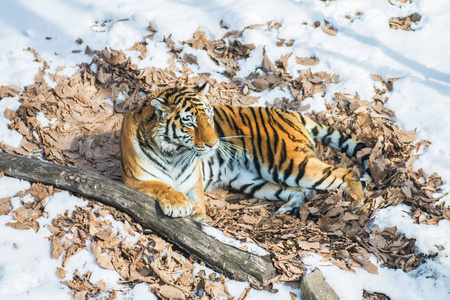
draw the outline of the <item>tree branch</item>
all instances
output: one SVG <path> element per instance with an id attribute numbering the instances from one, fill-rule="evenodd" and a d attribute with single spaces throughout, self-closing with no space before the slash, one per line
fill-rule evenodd
<path id="1" fill-rule="evenodd" d="M 9 176 L 54 186 L 98 201 L 116 208 L 128 214 L 145 228 L 149 228 L 187 252 L 194 255 L 214 270 L 235 279 L 263 284 L 275 276 L 275 269 L 269 257 L 265 257 L 242 251 L 236 248 L 221 242 L 202 231 L 202 225 L 195 222 L 188 218 L 171 218 L 164 215 L 154 199 L 134 189 L 119 182 L 108 179 L 93 172 L 54 164 L 20 156 L 0 152 L 0 171 Z"/>

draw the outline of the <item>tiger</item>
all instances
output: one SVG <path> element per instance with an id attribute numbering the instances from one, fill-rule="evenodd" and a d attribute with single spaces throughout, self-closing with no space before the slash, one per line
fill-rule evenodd
<path id="1" fill-rule="evenodd" d="M 199 222 L 207 223 L 212 221 L 206 214 L 205 191 L 220 188 L 229 188 L 264 200 L 285 200 L 284 204 L 277 210 L 277 214 L 291 214 L 298 211 L 299 207 L 318 190 L 341 189 L 352 196 L 351 208 L 357 208 L 365 202 L 364 187 L 372 181 L 368 165 L 369 153 L 357 159 L 363 166 L 362 178 L 352 169 L 334 167 L 316 158 L 315 152 L 316 142 L 331 146 L 353 157 L 368 145 L 298 112 L 267 107 L 245 107 L 225 105 L 212 105 L 207 98 L 210 88 L 209 82 L 195 87 L 170 87 L 151 93 L 134 109 L 127 112 L 124 118 L 120 138 L 122 179 L 124 183 L 156 199 L 164 214 L 171 217 L 190 217 Z"/>

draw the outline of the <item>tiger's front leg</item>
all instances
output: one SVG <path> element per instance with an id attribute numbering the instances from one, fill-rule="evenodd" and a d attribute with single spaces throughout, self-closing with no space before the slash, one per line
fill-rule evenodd
<path id="1" fill-rule="evenodd" d="M 154 180 L 150 181 L 141 181 L 143 182 L 136 181 L 126 182 L 126 184 L 156 199 L 159 204 L 161 209 L 165 215 L 172 217 L 184 217 L 191 216 L 193 212 L 193 207 L 191 202 L 185 194 L 176 190 L 169 185 L 161 181 Z"/>

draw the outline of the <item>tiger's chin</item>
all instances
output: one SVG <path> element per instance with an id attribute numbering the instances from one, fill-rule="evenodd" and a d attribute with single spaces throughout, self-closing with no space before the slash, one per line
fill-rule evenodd
<path id="1" fill-rule="evenodd" d="M 211 150 L 195 150 L 197 158 L 202 159 L 206 159 L 210 157 L 215 153 L 215 149 L 211 149 Z"/>

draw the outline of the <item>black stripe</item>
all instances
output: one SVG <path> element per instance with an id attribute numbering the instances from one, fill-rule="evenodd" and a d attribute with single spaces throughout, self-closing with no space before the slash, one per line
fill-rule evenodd
<path id="1" fill-rule="evenodd" d="M 173 138 L 175 139 L 179 137 L 178 136 L 176 133 L 177 125 L 174 123 L 176 122 L 172 123 Z"/>
<path id="2" fill-rule="evenodd" d="M 280 196 L 280 195 L 284 190 L 280 188 L 281 189 L 278 189 L 276 193 L 273 195 L 279 200 L 283 200 Z"/>
<path id="3" fill-rule="evenodd" d="M 222 164 L 226 161 L 225 160 L 221 153 L 219 152 L 221 151 L 216 151 L 215 156 L 218 160 L 219 164 L 219 166 L 224 165 Z"/>
<path id="4" fill-rule="evenodd" d="M 155 113 L 150 116 L 145 120 L 145 124 L 149 124 L 150 123 L 155 119 L 156 115 Z"/>
<path id="5" fill-rule="evenodd" d="M 180 184 L 182 184 L 188 180 L 188 178 L 189 180 L 192 174 L 192 172 L 188 172 L 184 178 L 181 182 Z M 177 177 L 176 180 L 180 180 L 178 179 L 184 174 L 179 174 L 181 175 Z"/>
<path id="6" fill-rule="evenodd" d="M 217 120 L 216 119 L 217 116 L 222 122 L 225 122 L 225 116 L 222 114 L 225 114 L 222 109 L 219 109 L 219 107 L 214 107 L 214 113 L 215 111 L 214 117 L 215 123 L 218 124 Z"/>
<path id="7" fill-rule="evenodd" d="M 238 107 L 238 115 L 239 115 L 244 126 L 248 126 L 250 125 L 247 121 L 246 115 L 247 117 L 247 115 L 243 113 L 243 109 L 240 107 Z M 234 111 L 233 112 L 234 114 Z"/>
<path id="8" fill-rule="evenodd" d="M 239 174 L 237 175 L 227 183 L 231 186 L 232 183 L 236 181 L 239 177 Z"/>
<path id="9" fill-rule="evenodd" d="M 367 147 L 365 143 L 359 142 L 355 147 L 352 154 L 352 157 L 356 157 L 357 152 Z"/>
<path id="10" fill-rule="evenodd" d="M 339 150 L 342 151 L 340 152 L 347 153 L 349 145 L 347 145 L 343 147 Z"/>
<path id="11" fill-rule="evenodd" d="M 222 167 L 221 169 L 219 166 L 217 175 L 218 181 L 222 181 L 220 179 L 222 175 Z"/>
<path id="12" fill-rule="evenodd" d="M 205 178 L 205 174 L 206 176 L 205 171 L 205 166 L 206 162 L 202 162 L 201 165 L 201 173 L 204 180 Z M 211 176 L 208 177 L 211 178 Z"/>
<path id="13" fill-rule="evenodd" d="M 279 140 L 278 130 L 279 124 L 274 118 L 273 114 L 273 110 L 267 107 L 265 109 L 267 118 L 268 120 L 267 122 L 270 124 L 273 130 L 272 132 L 273 138 L 273 149 L 278 149 Z"/>
<path id="14" fill-rule="evenodd" d="M 349 139 L 350 139 L 350 136 L 346 135 L 341 132 L 340 133 L 341 135 L 339 139 L 338 146 L 339 144 L 339 149 L 341 149 L 344 143 Z"/>
<path id="15" fill-rule="evenodd" d="M 262 123 L 261 125 L 264 130 L 265 134 L 264 140 L 266 141 L 267 146 L 266 150 L 267 154 L 267 160 L 266 165 L 268 166 L 269 170 L 273 167 L 274 163 L 274 155 L 272 147 L 272 143 L 271 138 L 266 127 L 267 123 L 264 119 L 262 108 L 260 107 L 258 110 L 260 118 L 260 119 Z"/>
<path id="16" fill-rule="evenodd" d="M 323 138 L 322 136 L 321 143 L 325 145 L 329 145 L 331 141 L 330 135 L 332 135 L 333 134 L 335 130 L 333 128 L 329 127 L 328 128 L 327 133 Z"/>
<path id="17" fill-rule="evenodd" d="M 305 171 L 308 160 L 308 157 L 305 157 L 301 163 L 299 165 L 298 173 L 295 181 L 297 184 L 298 186 L 300 181 L 303 178 Z"/>
<path id="18" fill-rule="evenodd" d="M 300 113 L 299 114 L 300 118 L 303 125 L 304 125 L 305 127 L 306 123 L 304 116 Z"/>
<path id="19" fill-rule="evenodd" d="M 208 163 L 207 165 L 209 168 L 209 179 L 207 184 L 204 189 L 206 190 L 210 187 L 209 186 L 213 181 L 214 174 L 213 173 L 212 167 L 212 163 Z M 205 163 L 202 164 L 205 165 Z"/>
<path id="20" fill-rule="evenodd" d="M 266 182 L 264 182 L 258 185 L 256 185 L 250 190 L 249 194 L 253 196 L 257 190 L 259 190 L 268 183 Z"/>
<path id="21" fill-rule="evenodd" d="M 219 123 L 215 122 L 215 131 L 218 137 L 221 138 L 219 137 L 223 137 L 225 136 L 223 131 L 222 128 Z"/>
<path id="22" fill-rule="evenodd" d="M 230 157 L 226 158 L 228 159 L 227 165 L 228 163 L 228 167 L 230 170 L 234 170 L 235 166 L 234 163 L 237 159 L 237 150 L 235 149 L 231 149 L 230 152 Z"/>
<path id="23" fill-rule="evenodd" d="M 137 114 L 140 114 L 138 115 L 142 114 L 143 110 L 148 106 L 150 105 L 151 99 L 148 99 L 144 101 L 141 105 L 138 111 L 137 110 Z"/>
<path id="24" fill-rule="evenodd" d="M 182 167 L 181 169 L 180 176 L 185 172 L 188 167 L 192 165 L 193 164 L 185 163 Z"/>
<path id="25" fill-rule="evenodd" d="M 287 168 L 285 169 L 284 174 L 284 180 L 286 183 L 288 176 L 289 178 L 292 173 L 293 167 L 294 162 L 293 159 L 291 159 Z"/>
<path id="26" fill-rule="evenodd" d="M 361 160 L 361 162 L 365 162 L 369 160 L 370 156 L 370 154 L 367 154 L 365 155 L 360 158 Z"/>
<path id="27" fill-rule="evenodd" d="M 312 188 L 314 189 L 318 186 L 329 177 L 332 171 L 331 172 L 332 167 L 328 167 L 323 170 L 323 174 L 324 174 L 321 179 L 313 184 Z"/>
<path id="28" fill-rule="evenodd" d="M 284 163 L 284 160 L 285 162 L 287 156 L 286 143 L 284 139 L 282 139 L 281 142 L 281 149 L 280 156 L 279 160 L 280 164 Z"/>
<path id="29" fill-rule="evenodd" d="M 137 133 L 138 141 L 139 146 L 146 156 L 161 169 L 165 169 L 165 166 L 160 162 L 161 158 L 153 152 L 153 149 L 149 147 L 148 143 L 146 142 L 142 136 L 140 131 L 138 129 Z M 155 154 L 156 156 L 156 157 L 154 156 Z"/>
<path id="30" fill-rule="evenodd" d="M 140 165 L 139 165 L 135 159 L 133 159 L 136 165 L 142 170 L 146 173 L 154 177 L 155 176 L 151 173 L 146 169 L 145 169 Z M 166 175 L 166 176 L 171 177 L 167 172 L 165 169 L 159 169 L 159 171 L 160 171 Z"/>
<path id="31" fill-rule="evenodd" d="M 331 183 L 327 186 L 326 190 L 328 190 L 333 184 L 336 180 L 337 179 L 335 176 Z"/>
<path id="32" fill-rule="evenodd" d="M 252 137 L 251 141 L 252 151 L 251 155 L 253 160 L 253 164 L 257 172 L 258 176 L 262 177 L 260 163 L 262 162 L 263 158 L 262 156 L 261 159 L 258 159 L 258 155 L 257 150 L 258 149 L 262 152 L 261 146 L 260 139 L 258 124 L 256 124 L 256 129 L 254 125 L 254 124 L 250 122 L 250 117 L 249 119 L 248 115 L 244 114 L 243 116 L 248 122 L 251 131 Z M 248 151 L 248 147 L 244 147 L 247 149 Z M 257 137 L 255 140 L 255 136 Z M 256 133 L 253 132 L 256 131 Z M 246 152 L 249 153 L 249 151 Z"/>
<path id="33" fill-rule="evenodd" d="M 166 122 L 165 130 L 164 134 L 167 135 L 168 135 L 168 134 L 170 131 L 170 123 L 172 122 Z M 166 139 L 166 142 L 167 140 L 170 144 L 171 140 L 170 137 L 168 140 Z M 164 137 L 166 138 L 166 136 Z"/>
<path id="34" fill-rule="evenodd" d="M 251 182 L 250 184 L 246 184 L 241 186 L 239 189 L 240 192 L 243 193 L 244 193 L 247 188 L 252 185 Z"/>
<path id="35" fill-rule="evenodd" d="M 235 132 L 236 132 L 241 136 L 240 140 L 244 149 L 247 149 L 246 142 L 246 140 L 251 142 L 252 138 L 251 137 L 246 139 L 244 136 L 244 133 L 240 126 L 237 126 L 237 125 L 234 121 L 235 118 L 239 117 L 241 122 L 247 127 L 247 123 L 243 113 L 241 107 L 230 107 L 235 109 L 230 109 L 230 110 L 234 117 L 232 120 L 233 120 L 233 124 Z M 247 167 L 248 162 L 246 154 L 245 156 L 244 154 L 245 164 Z M 236 109 L 238 110 L 237 116 L 235 110 Z"/>
<path id="36" fill-rule="evenodd" d="M 342 179 L 345 183 L 345 177 L 351 173 L 352 173 L 352 171 L 350 168 L 349 172 L 346 173 L 342 178 Z"/>
<path id="37" fill-rule="evenodd" d="M 122 159 L 121 158 L 120 164 L 121 162 L 121 167 L 122 171 L 126 176 L 131 177 L 136 180 L 138 180 L 134 175 L 131 169 L 132 168 L 125 168 L 125 166 Z"/>
<path id="38" fill-rule="evenodd" d="M 179 92 L 177 87 L 172 89 L 169 89 L 161 92 L 157 98 L 161 98 L 167 101 L 168 101 L 170 97 L 171 97 L 175 94 Z"/>
<path id="39" fill-rule="evenodd" d="M 280 184 L 278 173 L 278 169 L 275 165 L 275 167 L 273 171 L 272 177 L 274 182 Z"/>
<path id="40" fill-rule="evenodd" d="M 259 161 L 260 163 L 264 163 L 264 156 L 262 148 L 262 144 L 263 142 L 261 138 L 260 125 L 258 121 L 258 119 L 256 115 L 255 110 L 252 106 L 250 109 L 250 110 L 252 114 L 254 122 L 256 126 L 253 126 L 254 129 L 255 127 L 256 133 L 256 138 L 255 140 L 255 135 L 253 135 L 253 146 L 257 148 L 261 159 Z"/>
<path id="41" fill-rule="evenodd" d="M 304 142 L 309 141 L 309 136 L 311 135 L 306 136 L 304 131 L 305 129 L 304 127 L 300 127 L 299 128 L 298 123 L 295 123 L 288 119 L 286 119 L 282 113 L 287 114 L 290 112 L 284 112 L 276 110 L 273 110 L 274 114 L 275 112 L 279 118 L 285 123 L 286 123 L 288 129 L 287 129 L 283 126 L 282 126 L 281 122 L 277 122 L 278 126 L 277 127 L 287 135 L 291 141 L 303 144 L 307 146 L 311 149 L 314 150 L 311 144 L 309 143 L 307 144 Z M 300 140 L 295 138 L 291 133 L 292 129 L 293 130 L 301 134 L 305 139 L 306 140 Z"/>

